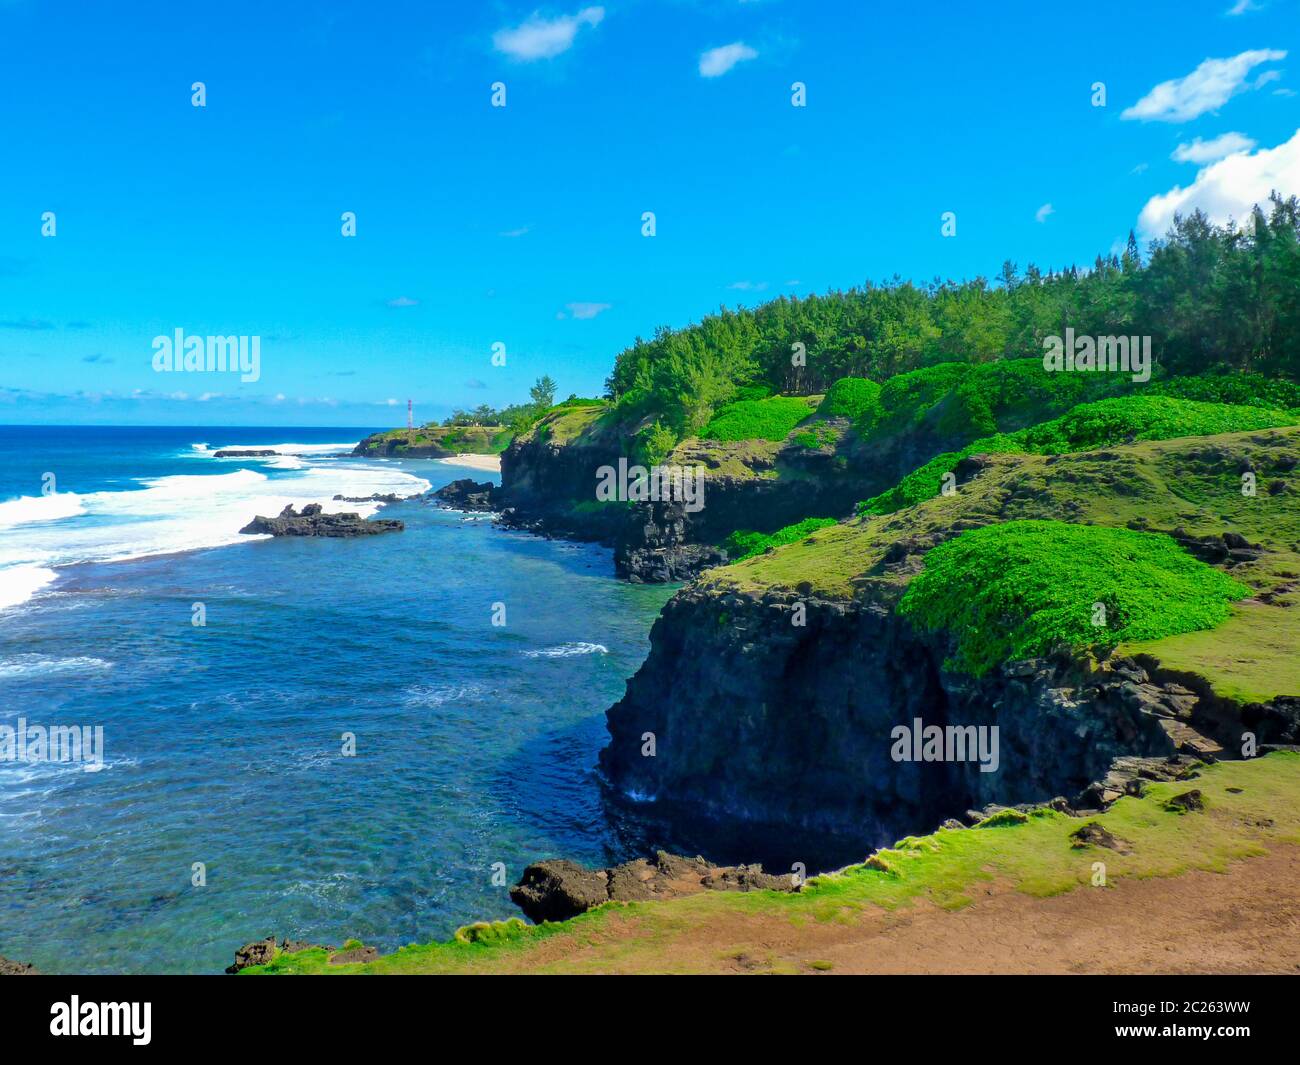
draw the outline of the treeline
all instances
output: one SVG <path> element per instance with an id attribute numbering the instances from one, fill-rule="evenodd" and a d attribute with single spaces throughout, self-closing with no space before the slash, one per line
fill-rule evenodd
<path id="1" fill-rule="evenodd" d="M 1216 226 L 1200 213 L 1178 219 L 1164 239 L 1152 242 L 1145 262 L 1132 234 L 1123 255 L 1098 256 L 1091 267 L 1044 272 L 1031 263 L 1023 272 L 1008 260 L 997 278 L 918 285 L 901 279 L 803 299 L 785 296 L 755 309 L 726 309 L 682 330 L 663 327 L 618 355 L 606 392 L 628 418 L 654 417 L 662 430 L 679 437 L 700 431 L 717 408 L 735 399 L 778 392 L 814 395 L 846 375 L 882 381 L 901 372 L 945 362 L 985 362 L 1042 354 L 1044 338 L 1072 327 L 1077 335 L 1149 335 L 1158 369 L 1166 376 L 1242 369 L 1270 376 L 1300 377 L 1300 201 L 1275 196 L 1244 225 Z M 792 359 L 801 344 L 805 358 Z"/>
<path id="2" fill-rule="evenodd" d="M 504 426 L 518 433 L 527 429 L 553 405 L 557 386 L 555 381 L 548 375 L 543 375 L 529 390 L 530 402 L 512 405 L 498 409 L 484 403 L 471 410 L 454 409 L 452 414 L 442 422 L 443 426 L 451 427 L 482 426 Z"/>

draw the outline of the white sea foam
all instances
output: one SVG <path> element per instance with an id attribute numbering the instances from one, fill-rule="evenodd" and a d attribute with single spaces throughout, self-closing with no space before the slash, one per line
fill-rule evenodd
<path id="1" fill-rule="evenodd" d="M 0 610 L 26 602 L 40 590 L 56 579 L 55 571 L 36 565 L 20 565 L 0 569 Z"/>
<path id="2" fill-rule="evenodd" d="M 433 708 L 455 700 L 471 700 L 479 698 L 486 694 L 486 689 L 479 685 L 445 685 L 441 686 L 412 686 L 405 691 L 403 700 L 406 705 Z"/>
<path id="3" fill-rule="evenodd" d="M 0 528 L 8 528 L 26 523 L 53 521 L 83 513 L 84 507 L 81 497 L 73 493 L 55 493 L 50 495 L 26 496 L 0 503 Z"/>
<path id="4" fill-rule="evenodd" d="M 51 568 L 85 562 L 108 562 L 230 545 L 255 539 L 238 533 L 255 515 L 276 515 L 287 505 L 321 504 L 326 512 L 353 511 L 371 517 L 382 504 L 334 502 L 333 496 L 408 495 L 428 490 L 430 482 L 391 467 L 339 462 L 313 463 L 308 457 L 285 476 L 270 477 L 259 470 L 237 469 L 222 473 L 187 474 L 140 480 L 138 489 L 24 498 L 0 505 L 13 520 L 0 539 L 0 607 L 21 604 L 52 579 Z M 280 447 L 303 447 L 330 454 L 350 445 L 290 445 Z"/>
<path id="5" fill-rule="evenodd" d="M 22 654 L 0 660 L 0 680 L 26 677 L 75 672 L 95 672 L 112 668 L 112 663 L 106 660 L 90 656 L 63 658 L 40 654 Z"/>
<path id="6" fill-rule="evenodd" d="M 609 654 L 608 648 L 600 644 L 585 642 L 574 642 L 548 648 L 523 652 L 524 657 L 533 658 L 560 658 L 597 653 L 602 654 Z"/>

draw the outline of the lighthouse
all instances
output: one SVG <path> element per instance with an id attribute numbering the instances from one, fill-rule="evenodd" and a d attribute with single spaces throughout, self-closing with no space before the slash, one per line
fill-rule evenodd
<path id="1" fill-rule="evenodd" d="M 412 400 L 408 398 L 408 431 L 413 429 L 413 404 Z"/>

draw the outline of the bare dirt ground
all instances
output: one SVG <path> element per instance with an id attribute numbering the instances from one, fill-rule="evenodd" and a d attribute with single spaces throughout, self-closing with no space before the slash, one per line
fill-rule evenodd
<path id="1" fill-rule="evenodd" d="M 876 911 L 850 923 L 808 923 L 797 927 L 781 916 L 734 914 L 675 938 L 669 947 L 671 963 L 663 967 L 663 952 L 636 950 L 634 925 L 614 928 L 579 950 L 551 951 L 547 943 L 531 955 L 529 967 L 615 972 L 654 972 L 657 968 L 726 973 L 794 972 L 840 974 L 887 974 L 1300 973 L 1300 846 L 1277 846 L 1267 855 L 1232 863 L 1227 873 L 1191 872 L 1177 877 L 1117 881 L 1105 889 L 1085 887 L 1052 898 L 1036 898 L 993 884 L 968 907 L 951 913 L 925 903 L 890 913 Z"/>

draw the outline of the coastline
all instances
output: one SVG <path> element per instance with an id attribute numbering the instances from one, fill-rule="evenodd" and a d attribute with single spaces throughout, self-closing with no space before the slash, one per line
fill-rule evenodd
<path id="1" fill-rule="evenodd" d="M 487 472 L 501 473 L 501 459 L 499 454 L 490 454 L 463 453 L 452 456 L 435 459 L 440 463 Z"/>

